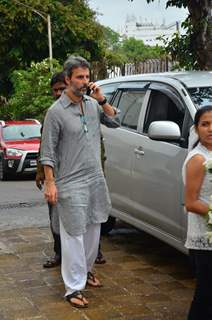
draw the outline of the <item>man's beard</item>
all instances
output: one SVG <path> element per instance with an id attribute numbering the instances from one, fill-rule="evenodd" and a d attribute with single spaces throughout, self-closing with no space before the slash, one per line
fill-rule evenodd
<path id="1" fill-rule="evenodd" d="M 79 89 L 75 87 L 72 87 L 73 93 L 75 96 L 80 97 L 81 97 L 86 94 L 87 86 L 84 86 Z M 85 89 L 83 92 L 82 89 Z"/>

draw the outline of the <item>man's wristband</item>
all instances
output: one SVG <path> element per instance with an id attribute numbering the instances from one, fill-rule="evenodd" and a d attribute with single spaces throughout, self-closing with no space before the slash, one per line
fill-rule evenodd
<path id="1" fill-rule="evenodd" d="M 107 103 L 107 101 L 106 97 L 103 98 L 105 99 L 99 102 L 97 103 L 102 106 Z"/>

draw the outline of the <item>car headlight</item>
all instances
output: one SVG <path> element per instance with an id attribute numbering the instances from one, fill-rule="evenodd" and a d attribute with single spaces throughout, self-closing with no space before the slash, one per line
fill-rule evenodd
<path id="1" fill-rule="evenodd" d="M 6 151 L 6 156 L 11 157 L 21 157 L 23 154 L 24 153 L 20 150 L 11 148 L 7 148 Z"/>

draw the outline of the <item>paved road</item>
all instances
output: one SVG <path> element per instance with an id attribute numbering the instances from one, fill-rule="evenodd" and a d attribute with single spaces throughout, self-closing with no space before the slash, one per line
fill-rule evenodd
<path id="1" fill-rule="evenodd" d="M 106 265 L 96 265 L 97 274 L 104 284 L 104 288 L 96 289 L 86 287 L 86 294 L 90 303 L 89 308 L 85 310 L 76 310 L 63 300 L 64 289 L 59 268 L 48 270 L 43 269 L 42 265 L 48 255 L 52 255 L 52 239 L 49 227 L 47 208 L 43 201 L 43 196 L 36 188 L 33 181 L 28 180 L 22 181 L 17 181 L 0 182 L 0 279 L 0 320 L 139 320 L 185 320 L 193 292 L 194 284 L 186 256 L 158 240 L 144 233 L 136 230 L 119 222 L 116 228 L 108 237 L 104 237 L 101 242 L 103 252 L 107 260 Z"/>
<path id="2" fill-rule="evenodd" d="M 46 205 L 43 197 L 43 193 L 38 190 L 35 185 L 34 180 L 24 179 L 26 180 L 20 180 L 16 179 L 18 180 L 13 180 L 0 182 L 0 230 L 12 229 L 24 227 L 30 227 L 35 226 L 39 227 L 44 226 L 48 226 L 48 213 Z"/>
<path id="3" fill-rule="evenodd" d="M 43 263 L 48 255 L 52 254 L 52 243 L 50 231 L 48 227 L 23 228 L 1 232 L 1 238 L 4 246 L 0 252 L 0 320 L 7 320 L 185 320 L 193 292 L 194 282 L 191 276 L 186 257 L 174 249 L 144 233 L 119 224 L 116 229 L 109 236 L 102 239 L 102 247 L 107 263 L 103 265 L 95 265 L 97 275 L 101 280 L 104 286 L 98 289 L 87 286 L 85 293 L 90 303 L 88 308 L 84 310 L 76 310 L 63 300 L 64 288 L 59 267 L 49 270 L 42 267 Z"/>
<path id="4" fill-rule="evenodd" d="M 34 180 L 25 178 L 25 180 L 16 179 L 8 181 L 0 181 L 0 205 L 7 203 L 15 203 L 39 201 L 43 200 L 43 197 L 42 192 L 39 191 L 35 185 L 35 184 Z"/>

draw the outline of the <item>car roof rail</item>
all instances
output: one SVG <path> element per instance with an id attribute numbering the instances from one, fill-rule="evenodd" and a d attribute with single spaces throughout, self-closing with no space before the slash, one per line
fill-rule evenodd
<path id="1" fill-rule="evenodd" d="M 37 124 L 41 124 L 39 120 L 31 118 L 28 118 L 24 120 L 26 120 L 33 121 L 37 123 Z"/>
<path id="2" fill-rule="evenodd" d="M 4 120 L 0 120 L 0 125 L 5 126 L 5 121 Z"/>

